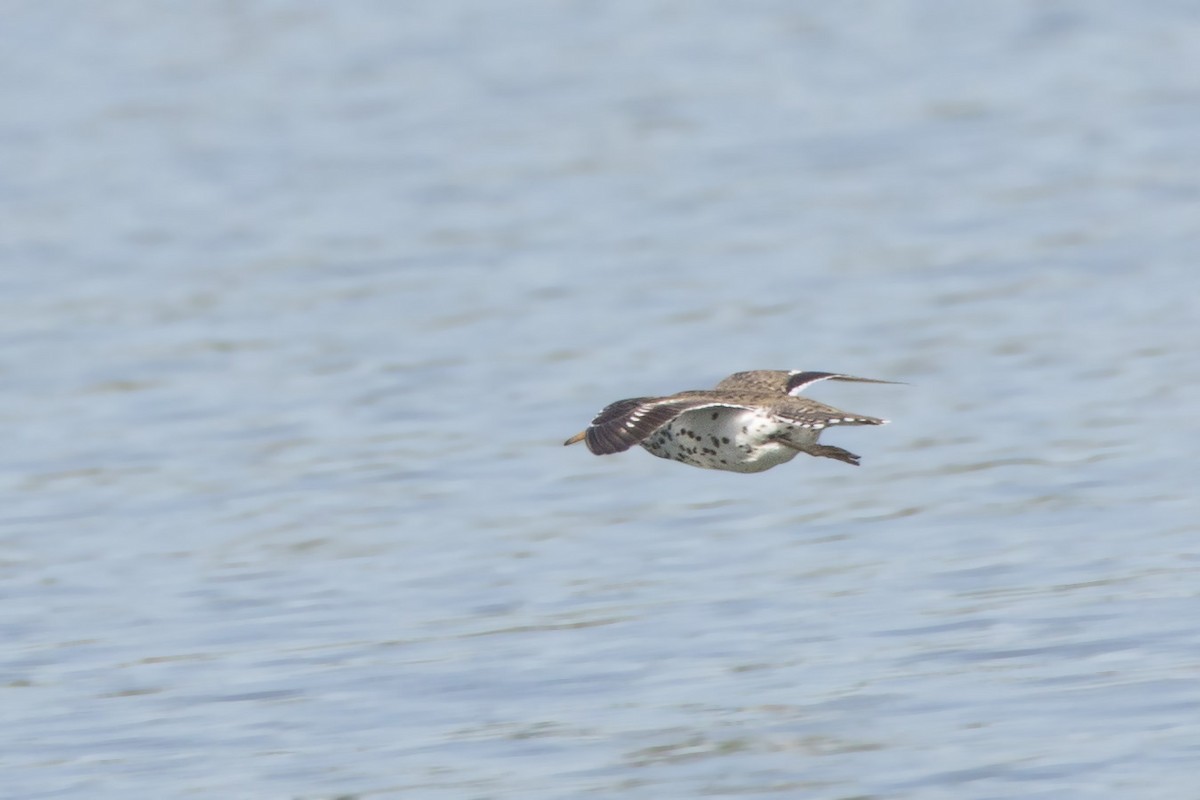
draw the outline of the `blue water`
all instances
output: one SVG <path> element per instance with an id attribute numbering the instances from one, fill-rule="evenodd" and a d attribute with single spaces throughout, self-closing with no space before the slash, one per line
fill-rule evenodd
<path id="1" fill-rule="evenodd" d="M 773 3 L 420 2 L 176 4 L 16 3 L 7 10 L 0 85 L 8 112 L 0 123 L 0 700 L 0 796 L 18 798 L 641 798 L 778 796 L 831 799 L 1195 798 L 1200 757 L 1200 411 L 1200 10 L 1183 2 Z M 861 468 L 806 456 L 758 476 L 700 471 L 634 452 L 603 458 L 560 445 L 610 400 L 710 386 L 730 372 L 753 368 L 832 370 L 907 382 L 908 386 L 816 385 L 810 396 L 893 424 L 829 432 L 824 439 L 864 456 Z"/>

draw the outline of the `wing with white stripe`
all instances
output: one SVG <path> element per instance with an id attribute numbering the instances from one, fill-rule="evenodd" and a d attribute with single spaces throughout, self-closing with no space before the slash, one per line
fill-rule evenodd
<path id="1" fill-rule="evenodd" d="M 812 371 L 797 371 L 789 373 L 786 384 L 786 393 L 793 396 L 798 395 L 811 384 L 826 380 L 883 384 L 893 384 L 897 382 L 875 379 L 869 379 L 843 374 Z"/>
<path id="2" fill-rule="evenodd" d="M 746 408 L 739 405 L 695 398 L 668 397 L 664 398 L 633 398 L 612 403 L 600 412 L 585 431 L 569 439 L 566 444 L 584 440 L 592 454 L 604 455 L 622 452 L 640 444 L 660 428 L 682 413 L 709 407 Z"/>

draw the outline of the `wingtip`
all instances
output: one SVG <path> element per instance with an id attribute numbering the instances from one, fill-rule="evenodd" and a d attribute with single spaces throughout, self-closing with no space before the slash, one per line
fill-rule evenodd
<path id="1" fill-rule="evenodd" d="M 867 378 L 855 376 L 843 375 L 830 378 L 830 380 L 845 382 L 855 382 L 879 384 L 894 385 L 909 385 L 907 382 L 899 381 Z"/>
<path id="2" fill-rule="evenodd" d="M 843 382 L 851 382 L 875 384 L 904 385 L 903 382 L 869 378 L 839 373 L 832 373 L 816 371 L 790 371 L 786 386 L 786 391 L 788 395 L 797 396 L 814 383 L 827 380 Z"/>

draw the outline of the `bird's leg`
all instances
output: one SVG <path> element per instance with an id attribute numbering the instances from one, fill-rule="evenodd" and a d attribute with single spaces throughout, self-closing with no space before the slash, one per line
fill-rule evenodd
<path id="1" fill-rule="evenodd" d="M 818 457 L 825 457 L 844 462 L 856 466 L 860 465 L 859 456 L 839 447 L 827 445 L 812 445 L 803 451 L 810 455 Z"/>
<path id="2" fill-rule="evenodd" d="M 826 457 L 856 466 L 860 465 L 859 456 L 836 446 L 816 444 L 798 444 L 783 438 L 776 438 L 775 441 L 788 447 L 815 457 Z"/>

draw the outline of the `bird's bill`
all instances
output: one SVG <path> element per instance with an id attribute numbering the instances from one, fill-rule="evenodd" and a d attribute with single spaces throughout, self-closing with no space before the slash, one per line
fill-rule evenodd
<path id="1" fill-rule="evenodd" d="M 564 446 L 568 446 L 579 442 L 584 440 L 586 436 L 587 431 L 585 430 L 571 437 L 564 442 Z"/>

